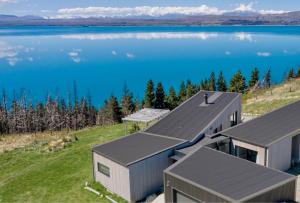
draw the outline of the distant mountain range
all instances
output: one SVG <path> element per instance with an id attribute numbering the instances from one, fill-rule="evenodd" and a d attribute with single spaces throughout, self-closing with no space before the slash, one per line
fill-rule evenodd
<path id="1" fill-rule="evenodd" d="M 189 26 L 206 25 L 300 25 L 300 10 L 295 12 L 291 12 L 280 14 L 261 14 L 253 12 L 233 12 L 220 15 L 210 15 L 188 16 L 171 15 L 159 17 L 143 16 L 122 18 L 94 17 L 86 18 L 76 17 L 65 19 L 59 19 L 45 18 L 38 16 L 32 16 L 30 15 L 26 16 L 0 15 L 0 26 L 71 26 L 136 26 L 159 25 L 185 25 Z"/>

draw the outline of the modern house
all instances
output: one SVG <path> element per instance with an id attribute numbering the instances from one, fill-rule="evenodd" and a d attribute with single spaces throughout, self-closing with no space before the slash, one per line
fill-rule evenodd
<path id="1" fill-rule="evenodd" d="M 292 162 L 299 162 L 300 140 L 300 101 L 296 102 L 252 120 L 238 125 L 213 135 L 210 135 L 193 146 L 182 149 L 176 150 L 176 154 L 180 157 L 179 161 L 174 164 L 164 171 L 164 184 L 165 198 L 166 202 L 277 202 L 290 202 L 296 200 L 296 177 L 283 172 L 290 168 Z"/>
<path id="2" fill-rule="evenodd" d="M 94 179 L 104 185 L 110 191 L 119 195 L 130 202 L 140 201 L 150 195 L 163 189 L 163 171 L 177 161 L 175 151 L 191 147 L 198 144 L 204 140 L 210 140 L 209 136 L 240 123 L 241 119 L 241 94 L 233 93 L 209 92 L 201 91 L 186 101 L 155 124 L 148 128 L 143 132 L 136 133 L 111 142 L 93 147 L 93 159 Z"/>
<path id="3" fill-rule="evenodd" d="M 286 173 L 265 167 L 207 147 L 201 147 L 193 153 L 189 154 L 166 170 L 164 174 L 164 182 L 165 200 L 167 203 L 176 202 L 184 203 L 193 202 L 287 202 L 295 200 L 296 186 L 296 177 L 290 175 Z"/>
<path id="4" fill-rule="evenodd" d="M 220 135 L 228 137 L 230 141 L 228 147 L 232 154 L 238 157 L 246 159 L 268 167 L 284 171 L 290 168 L 291 164 L 300 160 L 300 100 L 284 107 L 271 112 L 260 117 L 241 124 L 229 129 L 222 131 Z"/>

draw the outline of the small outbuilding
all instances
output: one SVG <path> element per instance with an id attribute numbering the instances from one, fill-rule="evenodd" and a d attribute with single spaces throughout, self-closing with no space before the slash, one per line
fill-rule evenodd
<path id="1" fill-rule="evenodd" d="M 135 202 L 159 191 L 163 186 L 163 171 L 173 163 L 169 158 L 173 153 L 173 150 L 183 145 L 186 141 L 174 138 L 170 138 L 146 133 L 136 133 L 122 138 L 93 148 L 93 155 L 94 177 L 95 180 L 102 183 L 108 190 L 121 196 L 129 202 Z"/>

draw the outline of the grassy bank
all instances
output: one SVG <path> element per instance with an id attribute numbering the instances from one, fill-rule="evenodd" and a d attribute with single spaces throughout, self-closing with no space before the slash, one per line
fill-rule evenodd
<path id="1" fill-rule="evenodd" d="M 283 106 L 296 101 L 300 99 L 300 79 L 294 79 L 296 80 L 289 81 L 282 84 L 276 85 L 269 89 L 263 89 L 244 95 L 243 102 L 243 113 L 252 114 L 261 114 L 266 113 Z"/>
<path id="2" fill-rule="evenodd" d="M 55 152 L 44 152 L 29 146 L 7 152 L 0 154 L 0 202 L 108 202 L 107 200 L 85 190 L 83 188 L 86 181 L 93 182 L 92 171 L 92 163 L 91 150 L 94 145 L 118 138 L 124 135 L 124 125 L 115 125 L 117 126 L 87 129 L 73 133 L 80 139 L 62 150 Z M 98 184 L 92 183 L 95 188 L 103 193 L 106 193 L 105 189 Z M 113 198 L 117 200 L 123 201 L 115 196 Z"/>

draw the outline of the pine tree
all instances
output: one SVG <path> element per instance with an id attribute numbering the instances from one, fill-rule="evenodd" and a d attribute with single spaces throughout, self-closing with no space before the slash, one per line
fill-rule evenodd
<path id="1" fill-rule="evenodd" d="M 294 69 L 292 69 L 294 68 L 290 69 L 287 76 L 287 80 L 291 80 L 291 79 L 295 78 Z"/>
<path id="2" fill-rule="evenodd" d="M 227 87 L 225 78 L 222 71 L 220 71 L 217 83 L 218 91 L 225 92 L 227 91 Z"/>
<path id="3" fill-rule="evenodd" d="M 230 84 L 229 91 L 232 92 L 245 93 L 245 92 L 247 88 L 246 84 L 246 80 L 244 76 L 242 74 L 240 70 L 238 70 L 238 71 L 233 77 L 230 82 Z"/>
<path id="4" fill-rule="evenodd" d="M 122 112 L 123 116 L 126 116 L 132 113 L 134 110 L 133 96 L 131 92 L 129 90 L 126 84 L 124 84 L 123 90 L 123 94 L 121 102 L 122 108 Z"/>
<path id="5" fill-rule="evenodd" d="M 270 88 L 271 86 L 271 70 L 269 69 L 266 74 L 264 78 L 264 87 L 266 88 Z"/>
<path id="6" fill-rule="evenodd" d="M 165 95 L 162 83 L 160 81 L 157 85 L 157 86 L 155 94 L 155 108 L 160 109 L 166 108 L 165 107 Z"/>
<path id="7" fill-rule="evenodd" d="M 186 100 L 186 87 L 184 81 L 181 81 L 180 87 L 179 91 L 178 96 L 179 101 L 182 102 Z"/>
<path id="8" fill-rule="evenodd" d="M 172 87 L 170 87 L 168 97 L 167 95 L 166 101 L 168 109 L 172 110 L 178 106 L 178 99 L 174 88 Z"/>
<path id="9" fill-rule="evenodd" d="M 120 123 L 121 121 L 121 109 L 118 102 L 117 98 L 113 96 L 112 95 L 109 101 L 109 105 L 111 113 L 111 117 L 114 122 L 116 123 Z"/>
<path id="10" fill-rule="evenodd" d="M 209 85 L 208 90 L 211 91 L 215 91 L 216 89 L 215 78 L 215 74 L 213 71 L 210 76 L 209 83 Z"/>
<path id="11" fill-rule="evenodd" d="M 249 81 L 249 88 L 251 88 L 255 86 L 259 80 L 259 70 L 256 68 L 255 67 L 253 71 L 252 69 L 251 78 Z"/>
<path id="12" fill-rule="evenodd" d="M 209 91 L 209 81 L 206 77 L 205 79 L 201 81 L 200 88 L 202 90 Z"/>
<path id="13" fill-rule="evenodd" d="M 186 90 L 186 97 L 187 99 L 193 96 L 195 92 L 194 87 L 190 80 L 187 81 Z"/>
<path id="14" fill-rule="evenodd" d="M 154 88 L 154 84 L 152 80 L 149 80 L 147 86 L 145 95 L 144 100 L 145 104 L 143 105 L 147 108 L 153 108 L 154 106 L 155 99 Z"/>
<path id="15" fill-rule="evenodd" d="M 297 71 L 297 76 L 295 77 L 300 78 L 300 66 Z"/>

